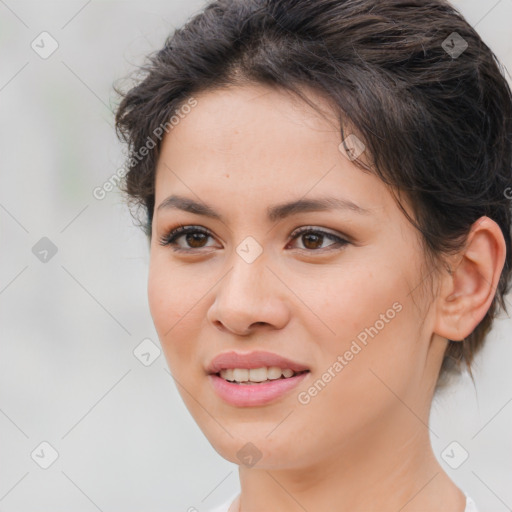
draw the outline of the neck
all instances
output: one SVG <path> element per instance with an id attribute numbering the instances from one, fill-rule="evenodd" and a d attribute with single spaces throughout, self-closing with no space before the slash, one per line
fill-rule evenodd
<path id="1" fill-rule="evenodd" d="M 374 510 L 381 512 L 417 512 L 427 510 L 442 510 L 448 512 L 463 512 L 465 508 L 465 498 L 438 463 L 433 453 L 426 424 L 404 407 L 400 417 L 387 422 L 382 421 L 361 430 L 341 446 L 332 448 L 328 455 L 302 467 L 261 469 L 241 466 L 239 472 L 241 488 L 240 512 L 260 512 L 264 510 L 276 512 L 312 512 L 330 510 L 341 512 L 354 512 Z"/>

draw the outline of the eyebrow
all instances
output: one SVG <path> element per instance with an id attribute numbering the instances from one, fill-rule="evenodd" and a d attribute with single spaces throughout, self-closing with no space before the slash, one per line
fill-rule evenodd
<path id="1" fill-rule="evenodd" d="M 299 213 L 320 211 L 339 210 L 349 210 L 359 214 L 365 215 L 371 213 L 370 210 L 361 207 L 352 201 L 346 199 L 329 196 L 312 199 L 301 199 L 272 206 L 267 208 L 267 216 L 270 222 L 274 222 Z M 204 203 L 197 202 L 189 198 L 177 195 L 171 195 L 161 202 L 156 211 L 167 209 L 179 209 L 187 212 L 212 218 L 224 222 L 222 215 L 217 212 L 210 206 Z"/>

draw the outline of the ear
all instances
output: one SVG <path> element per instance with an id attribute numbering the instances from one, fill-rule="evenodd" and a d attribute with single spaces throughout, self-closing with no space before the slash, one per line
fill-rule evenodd
<path id="1" fill-rule="evenodd" d="M 434 332 L 448 339 L 459 342 L 469 336 L 484 317 L 491 305 L 504 264 L 506 255 L 506 246 L 502 231 L 495 221 L 484 215 L 473 224 L 469 233 L 465 247 L 453 259 L 452 271 L 442 275 L 441 292 L 437 299 L 436 318 Z"/>

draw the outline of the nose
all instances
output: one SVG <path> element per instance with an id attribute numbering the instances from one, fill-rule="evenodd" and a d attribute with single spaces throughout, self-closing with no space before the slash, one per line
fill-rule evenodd
<path id="1" fill-rule="evenodd" d="M 268 330 L 281 329 L 288 323 L 290 316 L 288 290 L 272 271 L 268 268 L 266 259 L 262 255 L 250 264 L 236 253 L 234 253 L 231 267 L 214 289 L 216 290 L 215 300 L 209 308 L 207 314 L 207 319 L 219 330 L 242 336 L 246 336 L 257 330 Z"/>

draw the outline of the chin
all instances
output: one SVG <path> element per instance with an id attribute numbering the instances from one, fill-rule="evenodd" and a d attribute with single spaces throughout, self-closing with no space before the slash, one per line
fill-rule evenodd
<path id="1" fill-rule="evenodd" d="M 266 424 L 261 424 L 260 429 L 256 424 L 247 429 L 247 423 L 240 422 L 238 426 L 223 424 L 231 436 L 212 420 L 208 428 L 199 425 L 203 432 L 214 449 L 220 456 L 232 463 L 250 468 L 271 470 L 297 467 L 301 465 L 301 454 L 297 451 L 296 446 L 292 446 L 292 438 L 288 436 L 284 437 L 277 436 L 277 432 L 269 437 L 268 434 L 270 430 Z"/>

